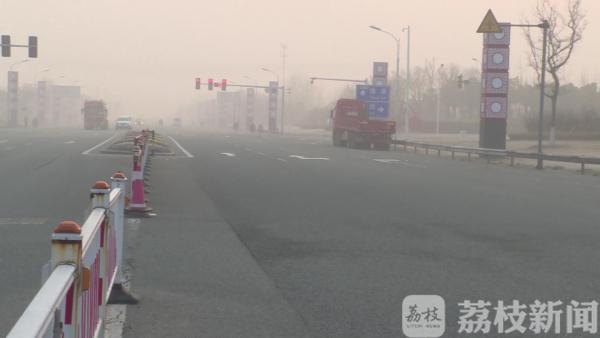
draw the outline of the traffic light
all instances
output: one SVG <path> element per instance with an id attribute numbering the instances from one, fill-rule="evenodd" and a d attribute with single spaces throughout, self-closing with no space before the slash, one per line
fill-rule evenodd
<path id="1" fill-rule="evenodd" d="M 1 38 L 1 42 L 2 46 L 1 51 L 1 55 L 4 57 L 10 57 L 11 55 L 11 39 L 9 35 L 2 35 Z"/>
<path id="2" fill-rule="evenodd" d="M 222 79 L 221 84 L 221 90 L 224 91 L 226 90 L 227 82 L 227 80 L 226 79 Z"/>
<path id="3" fill-rule="evenodd" d="M 37 58 L 38 54 L 38 41 L 37 36 L 29 36 L 28 43 L 28 56 L 31 58 Z"/>
<path id="4" fill-rule="evenodd" d="M 200 78 L 196 78 L 195 81 L 195 89 L 198 90 L 200 89 L 201 85 L 201 80 Z"/>
<path id="5" fill-rule="evenodd" d="M 214 79 L 210 78 L 208 80 L 208 90 L 213 90 L 213 80 Z"/>

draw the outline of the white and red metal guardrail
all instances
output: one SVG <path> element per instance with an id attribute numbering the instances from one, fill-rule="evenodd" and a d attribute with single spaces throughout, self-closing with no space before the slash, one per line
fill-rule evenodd
<path id="1" fill-rule="evenodd" d="M 126 281 L 123 271 L 124 243 L 124 225 L 128 180 L 122 172 L 116 172 L 111 179 L 111 185 L 104 181 L 96 181 L 91 190 L 92 209 L 82 226 L 73 221 L 63 221 L 54 230 L 51 236 L 51 257 L 49 265 L 49 274 L 36 295 L 7 336 L 11 338 L 49 337 L 58 338 L 87 338 L 103 336 L 107 312 L 106 305 L 110 303 L 137 303 L 135 297 L 128 293 L 123 285 Z M 131 199 L 138 204 L 129 203 L 127 210 L 136 215 L 143 215 L 149 211 L 144 199 L 144 170 L 147 164 L 149 149 L 149 131 L 145 131 L 136 138 L 135 145 Z"/>

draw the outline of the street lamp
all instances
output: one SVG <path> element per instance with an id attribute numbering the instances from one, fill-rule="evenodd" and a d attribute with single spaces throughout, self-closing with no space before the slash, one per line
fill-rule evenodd
<path id="1" fill-rule="evenodd" d="M 262 68 L 260 69 L 266 72 L 269 72 L 270 73 L 276 77 L 277 82 L 279 82 L 279 75 L 275 72 L 269 69 L 265 68 Z"/>
<path id="2" fill-rule="evenodd" d="M 245 75 L 245 76 L 242 77 L 251 81 L 256 85 L 257 85 L 257 83 L 256 79 L 253 78 Z"/>
<path id="3" fill-rule="evenodd" d="M 409 116 L 410 106 L 409 102 L 410 90 L 410 36 L 411 29 L 410 24 L 402 29 L 402 31 L 407 33 L 407 49 L 406 72 L 406 86 L 405 93 L 406 91 L 405 98 L 405 133 L 408 134 L 409 132 Z"/>
<path id="4" fill-rule="evenodd" d="M 30 59 L 26 59 L 22 60 L 12 64 L 9 69 L 11 71 L 13 71 L 14 67 L 16 66 L 30 61 Z"/>
<path id="5" fill-rule="evenodd" d="M 441 64 L 437 70 L 437 92 L 436 113 L 436 134 L 439 134 L 440 130 L 440 108 L 441 88 L 440 73 L 442 69 L 444 66 L 444 64 Z"/>
<path id="6" fill-rule="evenodd" d="M 49 72 L 52 69 L 48 68 L 46 69 L 45 69 L 36 73 L 34 76 L 34 83 L 38 84 L 37 83 L 37 79 L 40 74 Z"/>
<path id="7" fill-rule="evenodd" d="M 401 94 L 400 93 L 400 85 L 399 64 L 400 42 L 399 38 L 398 38 L 392 33 L 384 30 L 376 26 L 372 25 L 368 27 L 374 30 L 379 31 L 388 35 L 394 39 L 396 43 L 396 73 L 397 89 L 397 93 L 398 101 L 400 101 Z M 409 115 L 405 114 L 405 133 L 408 133 L 408 116 Z"/>

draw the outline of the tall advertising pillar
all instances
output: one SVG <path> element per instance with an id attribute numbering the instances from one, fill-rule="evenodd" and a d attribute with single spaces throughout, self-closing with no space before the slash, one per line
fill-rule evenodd
<path id="1" fill-rule="evenodd" d="M 479 144 L 480 148 L 506 149 L 506 141 L 508 102 L 509 78 L 509 59 L 510 27 L 510 23 L 499 23 L 503 32 L 495 33 L 484 33 L 483 36 L 484 41 L 482 61 L 481 92 L 480 125 L 480 135 Z"/>
<path id="2" fill-rule="evenodd" d="M 8 127 L 18 127 L 19 110 L 19 106 L 18 97 L 19 96 L 18 89 L 18 72 L 14 71 L 8 71 L 7 94 L 7 107 Z"/>

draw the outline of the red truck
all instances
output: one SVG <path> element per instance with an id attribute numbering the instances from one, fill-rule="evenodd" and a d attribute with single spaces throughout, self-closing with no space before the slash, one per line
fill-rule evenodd
<path id="1" fill-rule="evenodd" d="M 84 106 L 82 110 L 84 126 L 84 129 L 88 130 L 93 129 L 101 129 L 105 130 L 108 129 L 108 112 L 104 102 L 100 100 L 87 100 L 84 102 Z"/>
<path id="2" fill-rule="evenodd" d="M 331 111 L 331 116 L 333 127 L 332 137 L 334 146 L 346 146 L 350 148 L 371 148 L 372 144 L 374 149 L 384 150 L 389 150 L 392 142 L 392 136 L 396 130 L 396 125 L 394 121 L 390 121 L 370 119 L 367 109 L 366 102 L 353 99 L 339 99 L 336 104 L 335 108 Z"/>

